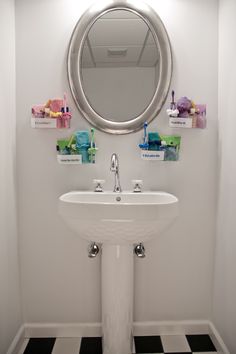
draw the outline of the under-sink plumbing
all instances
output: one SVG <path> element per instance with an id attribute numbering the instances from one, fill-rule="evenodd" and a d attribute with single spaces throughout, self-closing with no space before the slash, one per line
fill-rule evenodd
<path id="1" fill-rule="evenodd" d="M 88 250 L 88 257 L 90 258 L 94 258 L 98 255 L 99 251 L 99 247 L 95 242 L 91 242 L 93 243 L 90 243 Z"/>
<path id="2" fill-rule="evenodd" d="M 145 258 L 146 254 L 145 256 L 145 249 L 143 244 L 141 243 L 137 244 L 134 248 L 134 252 L 138 258 Z"/>

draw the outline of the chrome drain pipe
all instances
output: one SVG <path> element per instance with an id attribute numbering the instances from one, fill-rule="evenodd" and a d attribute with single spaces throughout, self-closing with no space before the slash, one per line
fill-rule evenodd
<path id="1" fill-rule="evenodd" d="M 146 254 L 145 256 L 145 249 L 143 244 L 141 243 L 137 244 L 134 248 L 134 252 L 138 258 L 145 258 Z"/>
<path id="2" fill-rule="evenodd" d="M 90 258 L 94 258 L 98 255 L 99 251 L 100 250 L 98 245 L 94 242 L 90 243 L 90 244 L 88 248 L 88 257 Z"/>

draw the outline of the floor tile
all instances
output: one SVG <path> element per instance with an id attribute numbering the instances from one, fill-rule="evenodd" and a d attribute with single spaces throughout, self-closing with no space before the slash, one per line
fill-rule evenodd
<path id="1" fill-rule="evenodd" d="M 208 352 L 216 352 L 216 349 L 209 335 L 186 335 L 186 337 L 187 339 L 192 352 L 201 352 L 199 353 Z"/>
<path id="2" fill-rule="evenodd" d="M 185 335 L 165 335 L 161 336 L 161 339 L 165 354 L 166 353 L 179 353 L 183 352 L 188 353 L 186 352 L 191 352 L 191 350 Z"/>
<path id="3" fill-rule="evenodd" d="M 83 337 L 81 341 L 81 345 L 79 354 L 102 354 L 102 338 L 100 337 Z"/>
<path id="4" fill-rule="evenodd" d="M 80 347 L 81 343 L 81 338 L 57 338 L 53 348 L 52 354 L 67 354 L 65 353 L 72 354 L 79 354 Z"/>
<path id="5" fill-rule="evenodd" d="M 214 338 L 213 339 L 208 335 L 198 335 L 167 335 L 157 336 L 153 335 L 149 336 L 135 336 L 133 339 L 133 354 L 183 354 L 222 354 L 220 349 L 217 351 L 213 342 Z M 37 338 L 25 339 L 18 353 L 19 354 L 102 354 L 102 337 L 86 337 L 82 338 L 76 337 L 78 338 Z"/>
<path id="6" fill-rule="evenodd" d="M 55 343 L 56 338 L 31 338 L 28 343 L 26 348 L 24 352 L 24 354 L 51 354 Z"/>
<path id="7" fill-rule="evenodd" d="M 149 353 L 147 354 L 154 353 L 162 353 L 164 352 L 160 336 L 136 336 L 138 337 L 134 337 L 136 354 L 137 352 L 138 354 L 145 353 Z"/>

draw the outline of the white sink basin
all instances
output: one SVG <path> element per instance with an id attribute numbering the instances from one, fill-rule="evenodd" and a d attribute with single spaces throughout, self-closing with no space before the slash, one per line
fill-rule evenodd
<path id="1" fill-rule="evenodd" d="M 73 191 L 62 195 L 59 199 L 59 212 L 66 224 L 82 238 L 102 244 L 101 269 L 102 313 L 103 354 L 132 354 L 133 312 L 133 295 L 134 268 L 133 264 L 134 254 L 133 244 L 146 241 L 154 237 L 158 237 L 160 233 L 173 223 L 178 214 L 178 199 L 173 195 L 163 192 L 144 192 L 140 193 L 124 192 L 119 193 L 104 192 Z"/>
<path id="2" fill-rule="evenodd" d="M 173 223 L 178 214 L 178 198 L 171 194 L 163 192 L 144 192 L 140 193 L 126 192 L 119 193 L 109 192 L 98 193 L 86 191 L 73 191 L 62 195 L 59 199 L 59 212 L 62 217 L 68 226 L 77 233 L 80 237 L 90 241 L 101 243 L 120 244 L 142 242 L 157 236 Z"/>

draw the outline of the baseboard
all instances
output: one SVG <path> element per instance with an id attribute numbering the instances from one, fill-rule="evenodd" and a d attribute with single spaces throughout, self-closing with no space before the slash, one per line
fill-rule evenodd
<path id="1" fill-rule="evenodd" d="M 9 348 L 6 354 L 17 354 L 19 352 L 20 348 L 22 345 L 25 338 L 25 332 L 24 325 L 22 325 L 19 329 Z"/>
<path id="2" fill-rule="evenodd" d="M 34 338 L 41 337 L 65 337 L 63 338 L 72 337 L 92 337 L 101 336 L 101 323 L 45 323 L 25 323 L 25 337 L 27 338 L 36 337 Z"/>
<path id="3" fill-rule="evenodd" d="M 134 322 L 134 335 L 173 335 L 200 334 L 198 333 L 205 334 L 209 334 L 209 321 L 205 320 L 188 320 L 184 321 L 164 321 L 142 322 Z"/>
<path id="4" fill-rule="evenodd" d="M 138 322 L 134 322 L 133 328 L 133 332 L 135 336 L 146 335 L 178 335 L 209 334 L 218 352 L 224 354 L 230 354 L 227 348 L 215 327 L 209 320 L 187 320 L 185 321 L 168 321 Z M 24 332 L 25 338 L 50 337 L 91 337 L 102 336 L 102 328 L 101 323 L 49 323 L 26 323 L 24 326 Z M 10 351 L 6 354 L 15 354 L 15 351 Z"/>
<path id="5" fill-rule="evenodd" d="M 220 350 L 225 354 L 230 354 L 230 353 L 219 333 L 216 328 L 212 322 L 209 322 L 209 326 L 210 330 L 209 334 L 210 334 L 212 340 L 216 347 L 218 351 Z M 219 345 L 219 350 L 217 347 L 217 342 Z"/>
<path id="6" fill-rule="evenodd" d="M 212 322 L 205 320 L 193 320 L 191 321 L 170 321 L 164 322 L 166 321 L 154 322 L 134 322 L 134 335 L 184 335 L 205 334 L 209 334 L 217 350 L 217 353 L 224 354 L 230 354 L 219 333 L 216 329 Z"/>
<path id="7" fill-rule="evenodd" d="M 26 323 L 25 326 L 25 335 L 27 338 L 34 337 L 49 337 L 47 336 L 55 337 L 92 336 L 100 336 L 102 332 L 101 323 L 64 323 L 66 324 L 50 323 L 47 324 L 43 323 Z M 191 334 L 199 334 L 197 333 L 208 334 L 209 332 L 209 321 L 203 320 L 198 320 L 196 321 L 168 321 L 138 322 L 134 322 L 133 329 L 134 327 L 134 335 L 163 335 L 174 334 L 178 335 Z"/>

